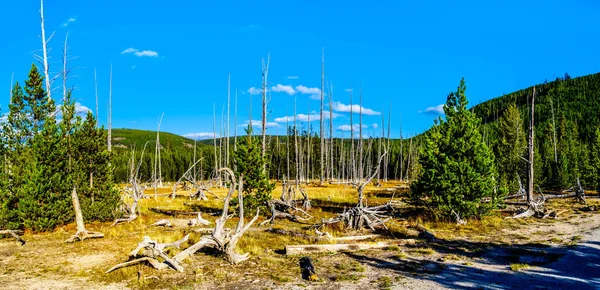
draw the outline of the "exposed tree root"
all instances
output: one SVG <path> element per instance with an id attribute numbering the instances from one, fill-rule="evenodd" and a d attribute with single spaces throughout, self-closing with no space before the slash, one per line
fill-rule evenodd
<path id="1" fill-rule="evenodd" d="M 115 270 L 144 262 L 148 262 L 153 267 L 158 270 L 161 270 L 171 268 L 180 272 L 183 272 L 184 268 L 176 261 L 163 252 L 165 248 L 170 247 L 180 248 L 181 244 L 185 242 L 189 239 L 189 234 L 177 241 L 170 243 L 162 244 L 152 240 L 147 235 L 143 239 L 133 251 L 129 253 L 129 261 L 116 265 L 105 272 L 105 273 L 109 273 Z M 163 261 L 159 262 L 159 257 Z"/>

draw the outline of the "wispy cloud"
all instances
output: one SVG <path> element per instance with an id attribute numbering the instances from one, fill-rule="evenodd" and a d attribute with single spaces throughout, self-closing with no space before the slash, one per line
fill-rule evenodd
<path id="1" fill-rule="evenodd" d="M 284 92 L 288 94 L 288 95 L 292 95 L 296 92 L 292 86 L 287 85 L 277 84 L 277 85 L 272 87 L 271 90 L 274 92 Z"/>
<path id="2" fill-rule="evenodd" d="M 158 53 L 156 51 L 150 50 L 141 50 L 134 48 L 130 47 L 132 48 L 128 48 L 121 52 L 121 54 L 134 54 L 135 56 L 142 57 L 158 57 Z"/>
<path id="3" fill-rule="evenodd" d="M 258 120 L 247 120 L 239 127 L 247 127 L 249 123 L 253 127 L 257 127 L 262 128 L 262 121 Z M 280 126 L 278 123 L 274 122 L 266 122 L 266 128 L 278 127 Z"/>
<path id="4" fill-rule="evenodd" d="M 250 32 L 258 30 L 259 30 L 263 27 L 261 25 L 251 24 L 250 25 L 246 25 L 239 28 L 239 31 L 242 32 Z"/>
<path id="5" fill-rule="evenodd" d="M 72 18 L 70 18 L 66 21 L 63 23 L 63 27 L 67 27 L 68 26 L 72 23 L 76 21 L 76 18 L 70 17 Z"/>
<path id="6" fill-rule="evenodd" d="M 348 132 L 352 130 L 352 127 L 354 127 L 355 132 L 356 131 L 360 129 L 360 125 L 359 124 L 355 124 L 352 126 L 348 125 L 342 125 L 337 127 L 338 132 L 339 131 Z M 362 124 L 362 128 L 365 129 L 370 128 L 368 127 L 370 126 Z"/>
<path id="7" fill-rule="evenodd" d="M 378 124 L 377 123 L 373 123 L 372 126 L 373 129 L 377 129 L 378 128 Z"/>
<path id="8" fill-rule="evenodd" d="M 294 79 L 298 79 L 300 77 L 298 76 L 287 76 L 286 79 L 290 80 Z"/>
<path id="9" fill-rule="evenodd" d="M 262 90 L 261 89 L 254 87 L 252 87 L 248 89 L 247 92 L 248 93 L 252 95 L 257 95 L 262 93 Z"/>
<path id="10" fill-rule="evenodd" d="M 189 133 L 182 136 L 192 139 L 200 140 L 207 139 L 218 138 L 220 137 L 219 134 L 216 134 L 212 132 L 200 132 L 196 133 Z"/>
<path id="11" fill-rule="evenodd" d="M 318 94 L 322 93 L 320 89 L 315 87 L 311 88 L 301 85 L 299 85 L 294 88 L 300 93 L 303 94 L 309 94 L 311 95 Z"/>
<path id="12" fill-rule="evenodd" d="M 444 106 L 443 104 L 439 104 L 439 105 L 433 107 L 429 107 L 427 108 L 423 111 L 419 111 L 421 114 L 421 112 L 432 115 L 443 115 L 444 113 Z"/>
<path id="13" fill-rule="evenodd" d="M 348 113 L 352 111 L 354 113 L 359 114 L 361 111 L 361 106 L 356 104 L 351 105 L 347 105 L 340 102 L 334 102 L 332 108 L 335 111 Z M 362 107 L 362 114 L 367 115 L 381 115 L 381 112 L 378 112 L 368 108 Z"/>
<path id="14" fill-rule="evenodd" d="M 352 88 L 348 88 L 343 91 L 347 92 L 353 92 L 353 89 Z"/>
<path id="15" fill-rule="evenodd" d="M 320 121 L 320 114 L 315 112 L 316 113 L 304 114 L 297 114 L 296 116 L 296 120 L 300 122 L 308 122 L 310 119 L 310 122 L 316 121 Z M 294 116 L 285 116 L 283 117 L 275 118 L 274 120 L 279 123 L 292 122 L 294 121 Z M 329 118 L 329 113 L 324 113 L 324 120 L 330 119 Z M 333 119 L 334 119 L 340 116 L 339 114 L 335 113 L 333 113 Z"/>

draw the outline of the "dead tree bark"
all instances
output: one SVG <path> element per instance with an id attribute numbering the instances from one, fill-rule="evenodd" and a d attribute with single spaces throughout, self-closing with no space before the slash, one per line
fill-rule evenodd
<path id="1" fill-rule="evenodd" d="M 268 55 L 266 65 L 263 58 L 262 65 L 262 120 L 261 118 L 262 124 L 262 146 L 261 157 L 264 159 L 266 155 L 266 132 L 267 104 L 268 103 L 267 98 L 268 74 L 270 60 L 270 52 Z M 263 163 L 263 173 L 266 173 L 266 163 Z"/>
<path id="2" fill-rule="evenodd" d="M 94 86 L 95 92 L 96 110 L 96 115 L 95 113 L 96 121 L 96 127 L 99 128 L 99 104 L 98 100 L 99 98 L 98 93 L 97 76 L 96 72 L 96 68 L 94 68 Z"/>
<path id="3" fill-rule="evenodd" d="M 334 178 L 334 159 L 333 128 L 333 84 L 330 84 L 329 101 L 329 122 L 330 132 L 329 136 L 330 156 L 330 177 L 329 175 L 330 182 L 332 182 Z"/>
<path id="4" fill-rule="evenodd" d="M 0 235 L 9 235 L 16 239 L 16 242 L 19 243 L 20 246 L 23 246 L 26 242 L 22 239 L 20 235 L 24 232 L 23 231 L 17 230 L 0 230 Z"/>
<path id="5" fill-rule="evenodd" d="M 78 241 L 83 241 L 89 238 L 103 238 L 105 234 L 97 232 L 91 232 L 86 230 L 81 209 L 77 193 L 74 186 L 72 193 L 72 200 L 75 213 L 77 229 L 77 233 L 66 241 L 68 243 L 72 243 Z"/>
<path id="6" fill-rule="evenodd" d="M 54 32 L 47 40 L 46 37 L 45 32 L 44 9 L 44 1 L 42 0 L 40 2 L 41 31 L 42 49 L 43 56 L 42 56 L 44 76 L 45 76 L 46 93 L 49 100 L 51 99 L 51 86 L 52 80 L 49 75 L 48 52 L 47 45 L 48 43 L 54 35 Z"/>
<path id="7" fill-rule="evenodd" d="M 324 84 L 325 80 L 324 69 L 324 49 L 323 47 L 322 60 L 322 70 L 321 81 L 320 104 L 320 183 L 322 186 L 324 179 L 324 152 L 325 148 L 324 143 L 325 139 L 324 132 L 324 119 L 323 121 L 324 113 Z"/>
<path id="8" fill-rule="evenodd" d="M 364 176 L 364 170 L 363 149 L 363 124 L 362 113 L 363 109 L 362 104 L 363 97 L 362 90 L 362 84 L 360 88 L 359 117 L 359 150 L 358 148 L 359 154 L 359 159 L 358 180 L 363 180 Z"/>
<path id="9" fill-rule="evenodd" d="M 225 199 L 222 214 L 220 218 L 215 221 L 216 225 L 211 235 L 201 238 L 200 241 L 178 254 L 172 259 L 179 263 L 202 248 L 207 247 L 213 248 L 227 256 L 228 261 L 233 264 L 237 264 L 248 259 L 248 254 L 239 254 L 234 251 L 238 241 L 254 222 L 258 219 L 259 211 L 248 224 L 244 224 L 243 187 L 243 176 L 240 176 L 238 183 L 233 173 L 230 168 L 223 168 L 218 171 L 223 171 L 230 179 L 230 186 L 228 194 Z M 232 216 L 228 214 L 229 203 L 237 185 L 238 189 L 238 198 L 239 202 L 238 211 L 239 220 L 236 229 L 224 230 L 225 223 Z"/>
<path id="10" fill-rule="evenodd" d="M 381 163 L 388 151 L 384 151 L 384 153 L 379 157 L 376 169 L 372 175 L 365 181 L 358 183 L 359 182 L 354 182 L 358 192 L 358 201 L 357 206 L 349 209 L 337 216 L 326 220 L 322 219 L 320 223 L 313 225 L 315 227 L 319 228 L 325 225 L 343 222 L 349 229 L 358 230 L 365 228 L 372 230 L 381 226 L 386 228 L 385 223 L 391 218 L 390 213 L 393 209 L 392 205 L 393 201 L 393 197 L 389 202 L 382 205 L 367 207 L 364 202 L 364 187 L 372 181 L 378 174 L 380 170 Z"/>
<path id="11" fill-rule="evenodd" d="M 110 68 L 109 88 L 108 117 L 108 151 L 111 152 L 112 144 L 112 62 Z M 109 166 L 110 168 L 110 163 Z"/>

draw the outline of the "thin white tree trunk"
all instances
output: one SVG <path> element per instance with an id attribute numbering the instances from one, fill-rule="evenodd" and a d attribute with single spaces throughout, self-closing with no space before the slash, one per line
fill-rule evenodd
<path id="1" fill-rule="evenodd" d="M 108 120 L 108 151 L 111 152 L 112 146 L 112 64 L 111 62 L 110 70 L 109 87 L 109 91 Z"/>
<path id="2" fill-rule="evenodd" d="M 323 47 L 322 60 L 322 71 L 321 80 L 320 109 L 320 178 L 320 184 L 323 184 L 324 176 L 324 153 L 325 147 L 324 143 L 325 139 L 324 132 L 324 119 L 323 121 L 324 113 L 324 84 L 325 80 L 324 69 L 324 49 Z"/>
<path id="3" fill-rule="evenodd" d="M 262 150 L 261 155 L 264 159 L 266 155 L 266 134 L 267 102 L 268 104 L 267 97 L 268 74 L 270 59 L 270 52 L 268 55 L 266 65 L 263 58 L 262 67 Z M 263 162 L 263 173 L 266 173 L 266 163 Z"/>
<path id="4" fill-rule="evenodd" d="M 52 82 L 49 75 L 48 52 L 47 45 L 50 40 L 54 34 L 53 34 L 46 40 L 45 32 L 44 9 L 44 1 L 40 0 L 40 6 L 41 28 L 42 49 L 43 57 L 42 55 L 43 64 L 43 68 L 45 79 L 46 91 L 48 99 L 51 99 L 51 84 Z"/>
<path id="5" fill-rule="evenodd" d="M 99 128 L 99 105 L 98 98 L 99 100 L 98 91 L 97 76 L 96 72 L 96 68 L 94 68 L 94 78 L 95 92 L 96 110 L 96 127 Z"/>
<path id="6" fill-rule="evenodd" d="M 528 166 L 529 168 L 528 172 L 529 176 L 527 194 L 527 204 L 531 205 L 533 200 L 534 182 L 534 123 L 534 116 L 535 108 L 534 110 L 535 103 L 536 89 L 534 85 L 531 101 L 530 114 L 529 136 L 528 153 L 529 162 Z"/>
<path id="7" fill-rule="evenodd" d="M 230 167 L 229 160 L 230 146 L 229 142 L 230 128 L 230 81 L 231 79 L 229 74 L 228 80 L 227 101 L 227 116 L 226 137 L 226 160 L 224 168 L 225 167 Z"/>

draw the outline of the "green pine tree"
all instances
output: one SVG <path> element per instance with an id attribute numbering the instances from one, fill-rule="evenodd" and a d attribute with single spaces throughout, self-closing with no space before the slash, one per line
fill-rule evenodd
<path id="1" fill-rule="evenodd" d="M 243 176 L 244 208 L 253 211 L 260 209 L 263 213 L 267 213 L 267 208 L 268 202 L 272 199 L 271 195 L 276 183 L 270 183 L 268 177 L 262 170 L 263 166 L 266 162 L 266 158 L 261 157 L 261 145 L 260 140 L 252 136 L 252 128 L 249 124 L 246 130 L 247 136 L 238 139 L 237 150 L 233 155 L 236 168 L 236 176 Z M 231 204 L 237 204 L 237 199 L 234 199 Z"/>
<path id="2" fill-rule="evenodd" d="M 501 199 L 495 194 L 496 174 L 493 155 L 491 151 L 485 144 L 479 130 L 480 122 L 471 111 L 467 109 L 467 100 L 465 94 L 466 86 L 463 78 L 457 90 L 449 94 L 444 109 L 446 120 L 439 118 L 424 139 L 424 143 L 421 149 L 419 161 L 421 168 L 420 175 L 412 186 L 412 199 L 414 203 L 423 204 L 439 212 L 444 216 L 453 218 L 455 213 L 464 218 L 479 217 L 485 214 L 497 206 Z M 490 198 L 489 202 L 483 201 Z"/>
<path id="3" fill-rule="evenodd" d="M 519 188 L 517 174 L 524 181 L 526 167 L 523 158 L 526 154 L 526 148 L 525 132 L 523 128 L 523 122 L 519 112 L 515 104 L 511 104 L 499 120 L 498 141 L 495 148 L 496 154 L 496 160 L 498 168 L 499 184 L 508 188 L 509 192 L 516 192 Z"/>
<path id="4" fill-rule="evenodd" d="M 109 165 L 111 161 L 111 156 L 106 147 L 107 132 L 102 128 L 96 128 L 96 120 L 91 112 L 88 112 L 86 118 L 79 128 L 73 133 L 73 146 L 74 152 L 73 157 L 75 181 L 78 189 L 78 193 L 85 220 L 99 220 L 103 221 L 115 219 L 116 210 L 121 200 L 119 194 L 114 185 Z"/>

